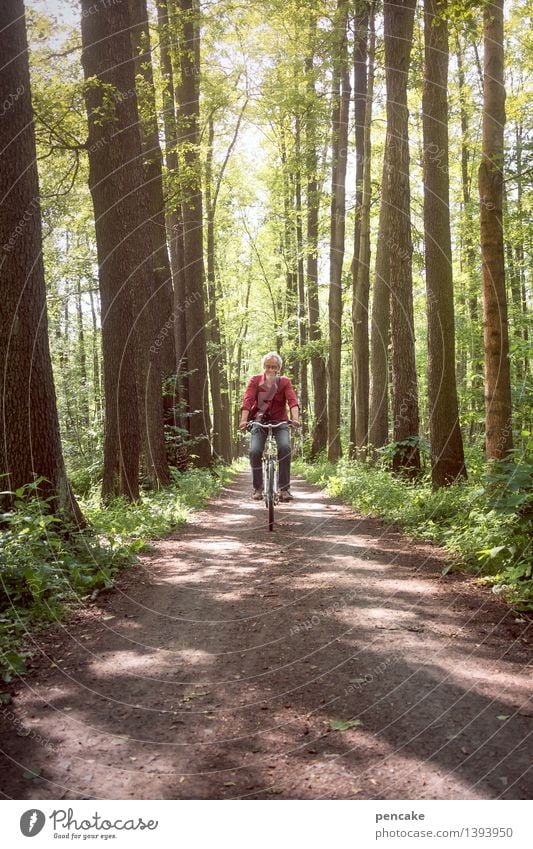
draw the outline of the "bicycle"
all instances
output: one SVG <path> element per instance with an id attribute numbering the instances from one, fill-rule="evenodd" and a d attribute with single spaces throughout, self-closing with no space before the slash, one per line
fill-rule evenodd
<path id="1" fill-rule="evenodd" d="M 268 423 L 252 422 L 248 425 L 247 430 L 251 430 L 253 425 L 260 427 L 267 431 L 267 436 L 262 455 L 263 485 L 263 498 L 268 511 L 268 521 L 269 531 L 273 531 L 274 525 L 274 508 L 279 502 L 279 489 L 277 444 L 273 434 L 273 429 L 282 426 L 294 426 L 290 420 L 277 423 Z"/>

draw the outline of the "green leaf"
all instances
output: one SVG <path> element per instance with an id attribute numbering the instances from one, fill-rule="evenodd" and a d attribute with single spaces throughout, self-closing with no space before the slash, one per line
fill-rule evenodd
<path id="1" fill-rule="evenodd" d="M 351 729 L 349 728 L 359 727 L 363 725 L 362 721 L 358 719 L 354 719 L 350 720 L 331 720 L 329 723 L 330 729 L 336 731 L 343 731 Z"/>
<path id="2" fill-rule="evenodd" d="M 41 773 L 41 768 L 27 768 L 23 773 L 22 777 L 27 780 L 32 780 L 39 777 Z"/>

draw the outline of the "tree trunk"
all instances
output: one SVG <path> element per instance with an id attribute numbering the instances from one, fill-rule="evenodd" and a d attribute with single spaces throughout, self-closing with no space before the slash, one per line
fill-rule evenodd
<path id="1" fill-rule="evenodd" d="M 476 227 L 471 190 L 471 186 L 468 103 L 468 97 L 465 84 L 463 53 L 459 37 L 457 37 L 456 50 L 458 82 L 461 122 L 461 165 L 463 208 L 462 258 L 466 271 L 467 283 L 466 292 L 459 292 L 459 304 L 468 311 L 470 343 L 469 350 L 463 345 L 458 352 L 457 383 L 466 385 L 467 370 L 466 366 L 467 352 L 470 357 L 470 375 L 471 433 L 475 431 L 476 424 L 483 414 L 483 400 L 480 394 L 483 370 L 483 360 L 481 330 L 481 323 L 479 314 L 478 297 L 480 277 L 478 251 L 475 234 Z M 467 321 L 465 313 L 463 320 Z"/>
<path id="2" fill-rule="evenodd" d="M 346 0 L 338 0 L 336 19 L 337 37 L 335 42 L 334 73 L 332 88 L 332 173 L 330 235 L 329 338 L 330 347 L 328 365 L 329 390 L 328 399 L 328 459 L 334 463 L 341 455 L 341 438 L 340 434 L 341 414 L 341 397 L 340 376 L 342 333 L 342 272 L 344 253 L 345 225 L 345 181 L 346 177 L 350 88 L 347 43 L 347 20 L 348 8 Z"/>
<path id="3" fill-rule="evenodd" d="M 100 367 L 101 345 L 100 335 L 98 327 L 96 310 L 94 300 L 94 294 L 92 288 L 89 293 L 91 307 L 92 327 L 93 334 L 92 345 L 92 354 L 94 397 L 94 415 L 99 421 L 102 410 L 102 391 L 100 375 Z"/>
<path id="4" fill-rule="evenodd" d="M 149 198 L 150 226 L 153 271 L 155 280 L 155 294 L 154 299 L 157 318 L 158 339 L 161 343 L 158 347 L 158 355 L 162 377 L 166 377 L 175 373 L 176 365 L 176 355 L 173 329 L 173 293 L 171 271 L 166 237 L 164 196 L 162 170 L 163 162 L 158 129 L 150 34 L 148 23 L 147 0 L 129 0 L 132 28 L 131 32 L 136 66 L 141 132 L 145 179 Z"/>
<path id="5" fill-rule="evenodd" d="M 448 108 L 448 63 L 449 57 L 447 15 L 447 0 L 425 0 L 424 12 L 425 67 L 422 105 L 424 157 L 424 211 L 428 333 L 428 394 L 430 429 L 432 481 L 436 488 L 466 477 L 461 429 L 459 425 L 457 393 L 455 375 L 455 323 L 453 293 L 452 259 L 449 205 Z"/>
<path id="6" fill-rule="evenodd" d="M 154 281 L 150 258 L 152 252 L 149 231 L 145 225 L 149 215 L 143 168 L 135 87 L 135 72 L 130 33 L 130 15 L 126 4 L 105 5 L 96 15 L 90 12 L 91 0 L 82 0 L 82 62 L 86 80 L 91 82 L 85 91 L 88 120 L 89 183 L 94 204 L 102 314 L 102 328 L 106 409 L 103 494 L 105 498 L 118 494 L 134 499 L 138 497 L 140 447 L 142 443 L 145 470 L 152 484 L 166 484 L 168 480 L 163 428 L 160 370 L 156 359 L 156 326 L 151 302 L 154 292 Z"/>
<path id="7" fill-rule="evenodd" d="M 297 268 L 298 290 L 298 340 L 300 351 L 299 395 L 300 407 L 300 419 L 302 423 L 302 432 L 305 438 L 307 431 L 307 412 L 309 407 L 307 357 L 306 347 L 308 340 L 307 314 L 305 296 L 304 248 L 303 244 L 302 177 L 301 144 L 301 120 L 298 113 L 295 117 L 295 197 Z"/>
<path id="8" fill-rule="evenodd" d="M 496 0 L 485 7 L 484 14 L 484 70 L 482 158 L 478 174 L 480 202 L 480 224 L 484 326 L 486 438 L 487 459 L 502 459 L 513 446 L 507 310 L 502 219 L 503 195 L 503 151 L 505 116 L 504 60 L 503 33 L 503 0 Z"/>
<path id="9" fill-rule="evenodd" d="M 65 521 L 83 525 L 84 519 L 69 486 L 63 459 L 48 336 L 48 324 L 42 247 L 41 214 L 24 8 L 23 0 L 5 0 L 0 6 L 0 52 L 3 64 L 0 85 L 0 103 L 13 102 L 9 116 L 0 121 L 0 148 L 2 152 L 2 167 L 0 171 L 0 196 L 2 200 L 2 215 L 0 219 L 0 279 L 2 290 L 0 305 L 0 365 L 2 377 L 0 428 L 0 471 L 3 491 L 14 491 L 25 485 L 39 481 L 35 494 L 50 499 L 49 508 Z M 8 495 L 1 500 L 5 508 L 13 505 Z"/>
<path id="10" fill-rule="evenodd" d="M 354 237 L 354 253 L 352 265 L 353 289 L 352 320 L 352 345 L 353 425 L 352 441 L 354 453 L 358 455 L 363 452 L 368 443 L 369 417 L 369 333 L 368 329 L 369 295 L 371 168 L 371 139 L 370 135 L 373 91 L 374 36 L 374 7 L 366 7 L 356 19 L 356 58 L 354 70 L 356 139 L 356 225 Z"/>
<path id="11" fill-rule="evenodd" d="M 245 298 L 242 311 L 243 317 L 239 333 L 237 337 L 237 352 L 235 358 L 235 368 L 233 390 L 233 397 L 236 402 L 233 411 L 234 415 L 233 422 L 234 424 L 233 431 L 236 435 L 234 446 L 234 452 L 238 447 L 239 432 L 238 427 L 240 419 L 240 405 L 244 389 L 241 378 L 242 372 L 242 360 L 243 340 L 247 338 L 248 328 L 249 305 L 252 279 L 250 273 L 247 282 Z"/>
<path id="12" fill-rule="evenodd" d="M 178 88 L 178 140 L 183 226 L 186 296 L 187 356 L 189 375 L 189 403 L 190 433 L 194 442 L 193 449 L 197 466 L 208 466 L 211 461 L 210 433 L 211 427 L 208 396 L 208 378 L 205 321 L 204 271 L 203 248 L 203 204 L 201 178 L 199 119 L 200 24 L 197 0 L 179 0 L 179 47 L 180 81 Z"/>
<path id="13" fill-rule="evenodd" d="M 418 441 L 419 422 L 414 330 L 412 280 L 412 246 L 411 235 L 407 87 L 416 0 L 406 0 L 401 5 L 391 2 L 384 2 L 384 32 L 387 98 L 387 204 L 389 220 L 389 246 L 391 289 L 391 317 L 393 392 L 393 438 L 396 444 L 393 460 L 393 470 L 415 478 L 421 469 Z"/>
<path id="14" fill-rule="evenodd" d="M 322 336 L 321 332 L 318 293 L 318 252 L 320 191 L 318 183 L 317 133 L 315 111 L 316 95 L 313 74 L 313 46 L 316 30 L 316 18 L 310 24 L 310 52 L 305 61 L 307 88 L 307 112 L 305 122 L 305 133 L 307 184 L 306 190 L 307 216 L 306 250 L 307 254 L 306 270 L 309 320 L 309 339 L 312 344 L 311 355 L 311 365 L 313 392 L 313 418 L 311 460 L 327 448 L 327 372 L 322 351 Z"/>
<path id="15" fill-rule="evenodd" d="M 384 159 L 382 173 L 381 196 L 372 303 L 370 366 L 371 381 L 370 386 L 369 445 L 376 451 L 385 446 L 388 440 L 388 430 L 389 358 L 388 354 L 390 335 L 390 260 L 389 237 L 389 220 L 386 199 L 388 195 L 387 182 L 387 141 L 385 141 Z"/>
<path id="16" fill-rule="evenodd" d="M 285 354 L 285 369 L 289 374 L 296 375 L 297 365 L 296 353 L 298 345 L 298 286 L 295 235 L 292 222 L 294 205 L 294 196 L 293 185 L 287 159 L 287 153 L 285 131 L 282 116 L 280 127 L 280 154 L 282 170 L 283 200 L 284 213 L 283 218 L 283 238 L 281 246 L 281 253 L 284 259 L 286 284 L 285 295 L 285 308 L 287 339 L 287 350 Z"/>
<path id="17" fill-rule="evenodd" d="M 526 290 L 525 260 L 524 249 L 525 234 L 524 225 L 523 192 L 523 177 L 522 173 L 523 165 L 523 127 L 521 122 L 516 125 L 515 133 L 516 137 L 516 164 L 517 176 L 516 180 L 517 190 L 517 207 L 516 211 L 518 222 L 518 242 L 515 249 L 516 253 L 516 262 L 518 269 L 518 275 L 520 284 L 521 302 L 520 315 L 521 313 L 522 337 L 524 342 L 523 351 L 523 375 L 526 380 L 529 375 L 529 364 L 528 349 L 529 335 L 528 306 Z"/>
<path id="18" fill-rule="evenodd" d="M 77 283 L 76 296 L 77 330 L 78 340 L 77 341 L 79 356 L 79 372 L 80 378 L 79 393 L 79 398 L 81 425 L 84 430 L 89 428 L 90 424 L 87 366 L 85 346 L 85 337 L 83 319 L 81 281 L 81 277 L 78 277 Z"/>
<path id="19" fill-rule="evenodd" d="M 160 50 L 162 84 L 163 120 L 165 143 L 166 183 L 165 194 L 166 227 L 168 234 L 174 300 L 173 304 L 175 361 L 174 368 L 177 373 L 174 396 L 174 423 L 184 430 L 189 430 L 189 420 L 185 414 L 188 404 L 188 382 L 186 308 L 187 298 L 185 282 L 185 267 L 183 237 L 183 226 L 177 149 L 178 149 L 174 77 L 171 54 L 171 39 L 167 0 L 157 0 L 158 25 Z"/>
<path id="20" fill-rule="evenodd" d="M 220 324 L 217 309 L 217 294 L 215 264 L 215 216 L 218 191 L 213 191 L 213 176 L 212 171 L 214 132 L 213 116 L 208 121 L 208 145 L 206 159 L 206 187 L 207 245 L 207 273 L 209 326 L 207 330 L 209 371 L 213 412 L 213 451 L 215 456 L 229 463 L 232 458 L 232 451 L 229 398 L 225 347 L 222 342 Z"/>

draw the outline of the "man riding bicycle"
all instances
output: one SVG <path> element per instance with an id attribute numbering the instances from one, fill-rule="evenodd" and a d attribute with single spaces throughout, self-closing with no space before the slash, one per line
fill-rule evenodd
<path id="1" fill-rule="evenodd" d="M 277 352 L 269 352 L 262 357 L 263 373 L 251 377 L 245 390 L 241 412 L 240 429 L 245 430 L 251 421 L 250 461 L 253 481 L 252 499 L 261 501 L 263 488 L 262 455 L 266 439 L 266 429 L 253 424 L 262 424 L 287 422 L 287 427 L 279 427 L 274 430 L 278 451 L 279 473 L 279 500 L 285 502 L 293 499 L 290 488 L 291 445 L 287 407 L 290 411 L 290 417 L 293 423 L 299 424 L 299 405 L 297 396 L 289 378 L 281 375 L 282 359 Z"/>

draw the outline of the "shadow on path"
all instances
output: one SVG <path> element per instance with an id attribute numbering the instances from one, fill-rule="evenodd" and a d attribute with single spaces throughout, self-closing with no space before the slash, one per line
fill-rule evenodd
<path id="1" fill-rule="evenodd" d="M 39 667 L 20 681 L 16 700 L 0 712 L 4 740 L 0 789 L 9 798 L 292 798 L 519 799 L 531 797 L 532 668 L 527 622 L 521 621 L 502 603 L 464 577 L 440 577 L 444 557 L 437 548 L 417 544 L 379 522 L 365 519 L 301 480 L 294 484 L 297 501 L 278 510 L 276 532 L 268 534 L 264 506 L 247 500 L 249 481 L 244 473 L 185 528 L 158 542 L 138 567 L 123 576 L 115 590 L 39 639 Z M 22 778 L 26 769 L 41 770 L 37 779 Z"/>

